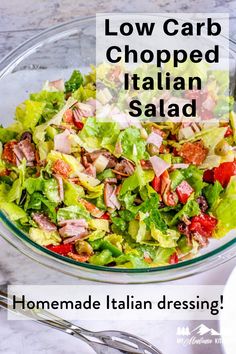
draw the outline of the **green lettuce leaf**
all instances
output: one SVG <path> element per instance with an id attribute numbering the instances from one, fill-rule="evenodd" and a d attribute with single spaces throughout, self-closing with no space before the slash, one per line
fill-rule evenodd
<path id="1" fill-rule="evenodd" d="M 152 194 L 150 199 L 146 200 L 141 206 L 140 210 L 144 213 L 146 213 L 147 217 L 143 219 L 145 220 L 144 221 L 151 231 L 153 227 L 163 232 L 167 232 L 167 225 L 160 212 L 158 209 L 159 203 L 159 198 L 157 192 L 156 194 Z"/>
<path id="2" fill-rule="evenodd" d="M 141 137 L 140 129 L 135 128 L 133 127 L 129 127 L 120 133 L 118 140 L 118 141 L 121 145 L 122 149 L 122 156 L 123 156 L 135 162 L 142 159 L 147 159 L 149 155 L 148 154 L 146 150 L 146 140 Z"/>
<path id="3" fill-rule="evenodd" d="M 151 234 L 152 238 L 156 240 L 160 245 L 161 247 L 166 248 L 170 248 L 175 247 L 177 246 L 177 242 L 180 236 L 180 234 L 177 230 L 167 229 L 165 233 L 153 227 L 151 229 Z"/>
<path id="4" fill-rule="evenodd" d="M 42 191 L 43 187 L 43 178 L 41 177 L 36 178 L 30 177 L 31 178 L 27 178 L 24 183 L 24 187 L 29 194 L 33 194 L 33 193 L 38 191 Z"/>
<path id="5" fill-rule="evenodd" d="M 88 220 L 91 218 L 89 213 L 85 208 L 83 205 L 79 204 L 80 205 L 72 205 L 67 207 L 61 208 L 58 210 L 57 217 L 58 222 L 63 220 L 74 219 L 78 219 L 83 218 L 87 220 Z"/>
<path id="6" fill-rule="evenodd" d="M 64 93 L 62 92 L 54 92 L 44 91 L 44 90 L 37 93 L 33 93 L 29 96 L 31 101 L 40 102 L 44 105 L 43 109 L 42 114 L 43 119 L 46 121 L 50 119 L 62 108 L 65 103 Z"/>
<path id="7" fill-rule="evenodd" d="M 57 204 L 62 200 L 60 200 L 58 183 L 56 179 L 52 178 L 53 179 L 44 180 L 43 186 L 43 190 L 44 194 L 48 200 L 56 204 Z"/>
<path id="8" fill-rule="evenodd" d="M 75 205 L 80 205 L 79 200 L 79 199 L 84 197 L 84 189 L 80 186 L 72 183 L 68 181 L 64 180 L 63 182 L 64 186 L 64 203 L 66 206 Z"/>
<path id="9" fill-rule="evenodd" d="M 25 211 L 20 207 L 14 203 L 8 202 L 0 202 L 0 205 L 1 209 L 7 213 L 9 218 L 13 221 L 21 220 L 22 219 L 26 219 L 27 217 L 27 215 Z"/>
<path id="10" fill-rule="evenodd" d="M 38 192 L 34 192 L 32 195 L 28 195 L 26 202 L 24 206 L 24 209 L 28 211 L 28 210 L 32 210 L 32 211 L 36 210 L 44 212 L 55 222 L 56 220 L 56 208 L 58 203 L 53 202 L 47 199 L 45 196 Z"/>
<path id="11" fill-rule="evenodd" d="M 86 144 L 85 147 L 88 146 L 95 149 L 99 149 L 102 147 L 107 149 L 112 152 L 114 151 L 116 142 L 120 131 L 117 123 L 113 122 L 101 122 L 97 121 L 95 117 L 89 117 L 86 122 L 82 130 L 79 135 L 79 138 Z"/>
<path id="12" fill-rule="evenodd" d="M 17 120 L 21 122 L 25 130 L 29 129 L 33 130 L 34 128 L 39 122 L 45 107 L 45 103 L 43 102 L 39 102 L 30 100 L 26 100 L 25 102 L 19 105 L 16 109 L 16 116 L 15 114 L 16 120 Z"/>
<path id="13" fill-rule="evenodd" d="M 119 195 L 122 197 L 124 194 L 130 191 L 134 191 L 135 189 L 139 187 L 140 189 L 146 185 L 153 180 L 154 176 L 154 172 L 151 170 L 143 170 L 139 163 L 136 168 L 134 173 L 130 177 L 126 178 L 122 185 L 122 187 Z"/>
<path id="14" fill-rule="evenodd" d="M 171 255 L 175 252 L 175 248 L 165 248 L 159 247 L 157 250 L 155 257 L 152 264 L 154 266 L 163 266 L 169 264 L 169 260 Z"/>
<path id="15" fill-rule="evenodd" d="M 79 70 L 74 70 L 69 80 L 65 82 L 65 92 L 67 93 L 76 91 L 83 83 L 83 76 Z"/>
<path id="16" fill-rule="evenodd" d="M 192 165 L 190 165 L 187 169 L 183 170 L 182 174 L 183 174 L 187 182 L 191 185 L 194 190 L 195 194 L 196 197 L 200 195 L 202 190 L 206 185 L 206 184 L 203 180 L 203 171 L 198 169 L 196 166 Z"/>
<path id="17" fill-rule="evenodd" d="M 219 200 L 220 194 L 223 190 L 223 188 L 219 182 L 217 180 L 213 185 L 209 184 L 208 186 L 203 189 L 203 193 L 205 196 L 207 200 L 208 204 L 210 208 L 210 210 L 214 209 L 214 208 Z"/>
<path id="18" fill-rule="evenodd" d="M 84 86 L 80 86 L 72 95 L 78 102 L 82 102 L 86 101 L 90 98 L 95 98 L 96 96 L 96 92 L 95 87 L 93 84 L 89 83 Z"/>
<path id="19" fill-rule="evenodd" d="M 16 138 L 17 134 L 17 133 L 11 130 L 10 130 L 7 128 L 0 127 L 0 140 L 3 144 L 15 138 Z"/>
<path id="20" fill-rule="evenodd" d="M 60 244 L 61 240 L 61 237 L 60 237 L 58 232 L 56 231 L 48 232 L 50 231 L 45 231 L 41 229 L 32 227 L 29 231 L 29 236 L 31 240 L 42 246 L 55 245 L 56 245 Z"/>
<path id="21" fill-rule="evenodd" d="M 235 216 L 236 210 L 236 176 L 232 177 L 224 194 L 221 196 L 221 200 L 214 211 L 213 212 L 216 217 L 218 221 L 217 227 L 214 235 L 216 238 L 220 238 L 230 231 L 236 228 L 236 220 Z"/>
<path id="22" fill-rule="evenodd" d="M 176 224 L 184 216 L 188 218 L 201 214 L 199 213 L 201 212 L 198 204 L 193 198 L 193 196 L 191 196 L 181 210 L 176 214 L 175 215 L 169 223 L 169 226 L 172 226 Z"/>

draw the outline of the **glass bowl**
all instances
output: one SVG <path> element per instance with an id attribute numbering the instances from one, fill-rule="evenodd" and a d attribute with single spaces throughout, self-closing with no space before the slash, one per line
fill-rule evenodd
<path id="1" fill-rule="evenodd" d="M 95 64 L 95 33 L 96 29 L 95 18 L 78 19 L 47 30 L 27 41 L 18 47 L 0 62 L 0 108 L 1 124 L 8 125 L 13 120 L 15 107 L 28 97 L 29 92 L 36 92 L 41 89 L 43 81 L 68 77 L 74 68 L 79 68 L 86 71 L 90 64 Z M 235 230 L 220 240 L 211 240 L 210 245 L 202 251 L 196 258 L 172 265 L 143 269 L 125 269 L 102 267 L 81 263 L 59 255 L 33 242 L 7 218 L 7 216 L 0 210 L 0 233 L 4 239 L 24 254 L 36 261 L 51 268 L 78 278 L 83 278 L 96 281 L 114 283 L 144 283 L 169 281 L 199 273 L 215 267 L 234 257 L 236 252 L 236 243 Z M 232 40 L 230 46 L 231 91 L 234 92 L 236 45 Z"/>

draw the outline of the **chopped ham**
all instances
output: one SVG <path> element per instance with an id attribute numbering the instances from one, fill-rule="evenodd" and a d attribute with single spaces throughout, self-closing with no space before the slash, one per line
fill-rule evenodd
<path id="1" fill-rule="evenodd" d="M 18 167 L 22 161 L 25 157 L 22 151 L 19 147 L 18 144 L 14 146 L 13 151 L 16 157 L 16 163 Z"/>
<path id="2" fill-rule="evenodd" d="M 54 176 L 56 179 L 58 183 L 58 187 L 59 195 L 61 201 L 64 201 L 64 189 L 63 180 L 61 176 L 56 174 Z"/>
<path id="3" fill-rule="evenodd" d="M 63 242 L 65 244 L 73 243 L 78 240 L 80 240 L 87 236 L 88 234 L 87 230 L 86 233 L 83 235 L 79 235 L 71 237 L 66 238 Z"/>
<path id="4" fill-rule="evenodd" d="M 166 162 L 162 159 L 157 156 L 153 156 L 149 158 L 156 176 L 158 177 L 171 166 L 170 164 Z"/>
<path id="5" fill-rule="evenodd" d="M 56 225 L 50 221 L 50 220 L 46 215 L 39 213 L 33 213 L 32 216 L 33 219 L 42 230 L 51 232 L 52 231 L 56 231 L 57 229 Z"/>
<path id="6" fill-rule="evenodd" d="M 148 137 L 147 142 L 148 144 L 152 144 L 159 148 L 161 147 L 163 139 L 161 135 L 155 132 L 152 132 Z"/>
<path id="7" fill-rule="evenodd" d="M 68 225 L 73 225 L 77 227 L 83 227 L 87 228 L 88 226 L 88 225 L 85 219 L 69 219 L 67 220 L 63 220 L 58 223 L 60 227 L 61 226 L 64 226 L 70 224 Z"/>
<path id="8" fill-rule="evenodd" d="M 116 184 L 117 182 L 117 178 L 113 178 L 112 177 L 108 178 L 105 178 L 104 182 L 105 180 L 105 183 Z"/>
<path id="9" fill-rule="evenodd" d="M 125 159 L 123 159 L 117 164 L 116 165 L 114 171 L 114 173 L 119 174 L 123 176 L 131 176 L 134 172 L 135 168 L 133 164 L 129 160 Z"/>
<path id="10" fill-rule="evenodd" d="M 64 92 L 65 90 L 64 80 L 62 79 L 58 79 L 60 80 L 51 81 L 48 83 L 48 87 L 51 89 L 55 89 L 55 90 Z"/>
<path id="11" fill-rule="evenodd" d="M 35 157 L 35 148 L 33 144 L 27 137 L 26 139 L 22 140 L 17 144 L 14 146 L 13 150 L 16 156 L 16 160 L 17 164 L 20 164 L 23 159 L 25 158 L 27 163 L 27 166 L 32 166 L 34 165 Z"/>
<path id="12" fill-rule="evenodd" d="M 59 134 L 57 134 L 54 138 L 54 149 L 62 153 L 69 154 L 71 153 L 71 148 L 70 133 L 68 129 L 66 129 L 63 133 Z"/>
<path id="13" fill-rule="evenodd" d="M 93 164 L 89 163 L 87 167 L 84 171 L 84 173 L 95 178 L 96 178 L 96 168 Z"/>
<path id="14" fill-rule="evenodd" d="M 179 163 L 175 163 L 177 164 L 173 164 L 172 167 L 175 169 L 185 169 L 189 167 L 189 164 Z"/>
<path id="15" fill-rule="evenodd" d="M 105 183 L 104 194 L 104 200 L 107 207 L 114 209 L 120 209 L 121 206 L 117 198 L 117 187 L 112 185 L 108 183 Z"/>
<path id="16" fill-rule="evenodd" d="M 71 223 L 69 223 L 59 229 L 59 234 L 63 237 L 72 237 L 76 236 L 80 238 L 81 238 L 87 235 L 88 233 L 87 229 L 84 227 L 76 226 L 78 225 Z"/>
<path id="17" fill-rule="evenodd" d="M 84 116 L 85 118 L 89 117 L 94 116 L 95 110 L 95 109 L 94 105 L 86 103 L 82 103 L 80 102 L 78 103 L 77 103 L 73 111 L 74 115 L 74 119 L 78 121 L 82 121 L 81 120 Z"/>
<path id="18" fill-rule="evenodd" d="M 152 169 L 152 165 L 150 161 L 148 160 L 141 160 L 140 163 L 143 170 L 148 170 Z"/>

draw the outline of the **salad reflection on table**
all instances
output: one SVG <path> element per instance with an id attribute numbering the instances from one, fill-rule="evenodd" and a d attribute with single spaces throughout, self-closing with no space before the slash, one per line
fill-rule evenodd
<path id="1" fill-rule="evenodd" d="M 27 233 L 32 240 L 52 251 L 80 262 L 87 262 L 94 265 L 127 268 L 142 268 L 172 264 L 194 257 L 202 247 L 206 247 L 212 237 L 218 238 L 223 236 L 236 226 L 234 214 L 236 203 L 235 121 L 235 115 L 231 110 L 229 124 L 224 120 L 210 125 L 205 122 L 186 124 L 165 122 L 161 123 L 145 122 L 141 124 L 138 119 L 127 120 L 120 125 L 118 118 L 107 103 L 108 98 L 104 95 L 104 106 L 96 101 L 95 69 L 86 76 L 75 70 L 68 81 L 58 80 L 45 83 L 41 92 L 30 94 L 29 98 L 16 108 L 15 121 L 10 127 L 0 128 L 1 153 L 0 168 L 0 198 L 1 208 L 18 227 Z M 102 122 L 94 118 L 96 114 L 102 116 L 109 108 L 110 122 Z M 213 93 L 209 90 L 204 100 L 209 102 Z"/>

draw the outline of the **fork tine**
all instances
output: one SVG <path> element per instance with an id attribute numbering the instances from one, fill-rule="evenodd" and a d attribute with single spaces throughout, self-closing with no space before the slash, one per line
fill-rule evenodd
<path id="1" fill-rule="evenodd" d="M 149 353 L 152 354 L 162 354 L 160 350 L 155 347 L 155 346 L 143 339 L 139 337 L 129 333 L 125 332 L 118 331 L 114 330 L 115 331 L 104 331 L 104 335 L 105 334 L 111 337 L 116 337 L 116 339 L 111 338 L 114 343 L 115 341 L 120 343 L 118 339 L 123 339 L 127 341 L 128 340 L 136 345 L 139 349 L 139 350 L 142 349 L 142 351 L 146 350 L 147 354 Z M 106 339 L 104 336 L 104 341 L 106 341 Z"/>

